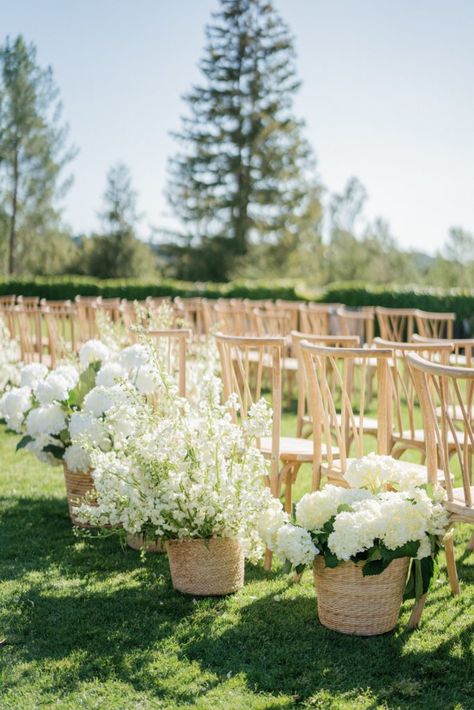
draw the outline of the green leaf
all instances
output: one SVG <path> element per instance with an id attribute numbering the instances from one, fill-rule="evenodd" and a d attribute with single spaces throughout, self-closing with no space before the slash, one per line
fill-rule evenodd
<path id="1" fill-rule="evenodd" d="M 90 390 L 94 388 L 96 380 L 96 374 L 101 363 L 91 363 L 84 372 L 81 373 L 78 383 L 74 389 L 70 392 L 67 404 L 72 407 L 79 408 L 82 406 L 84 399 Z"/>
<path id="2" fill-rule="evenodd" d="M 341 513 L 342 512 L 353 512 L 353 508 L 351 505 L 344 503 L 342 504 L 340 504 L 337 509 L 337 514 Z"/>
<path id="3" fill-rule="evenodd" d="M 298 574 L 302 574 L 306 568 L 306 565 L 302 564 L 300 564 L 295 567 L 295 572 Z"/>
<path id="4" fill-rule="evenodd" d="M 43 448 L 43 452 L 52 454 L 56 459 L 62 460 L 64 456 L 65 450 L 64 448 L 51 444 L 49 444 Z"/>
<path id="5" fill-rule="evenodd" d="M 324 554 L 325 564 L 325 566 L 330 568 L 334 568 L 336 567 L 340 564 L 340 560 L 338 559 L 336 555 L 328 551 Z"/>
<path id="6" fill-rule="evenodd" d="M 17 443 L 16 447 L 16 451 L 18 451 L 26 447 L 30 442 L 34 441 L 33 437 L 29 436 L 30 435 L 26 435 L 22 437 L 22 439 Z"/>
<path id="7" fill-rule="evenodd" d="M 410 569 L 406 584 L 406 585 L 403 597 L 404 600 L 411 599 L 415 598 L 415 565 L 413 559 L 410 564 Z"/>
<path id="8" fill-rule="evenodd" d="M 364 576 L 374 576 L 382 573 L 390 564 L 392 560 L 380 559 L 367 562 L 363 567 L 362 571 Z"/>
<path id="9" fill-rule="evenodd" d="M 289 560 L 285 560 L 282 570 L 284 574 L 288 574 L 291 572 L 292 568 L 291 562 Z"/>
<path id="10" fill-rule="evenodd" d="M 420 545 L 420 541 L 409 541 L 404 545 L 393 550 L 387 548 L 382 544 L 380 548 L 383 559 L 390 560 L 406 557 L 416 557 Z"/>

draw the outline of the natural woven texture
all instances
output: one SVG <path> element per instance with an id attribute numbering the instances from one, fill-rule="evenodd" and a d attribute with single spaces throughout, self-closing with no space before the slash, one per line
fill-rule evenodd
<path id="1" fill-rule="evenodd" d="M 313 566 L 314 578 L 317 595 L 317 604 L 319 620 L 324 626 L 342 633 L 368 636 L 380 634 L 390 631 L 396 626 L 406 582 L 409 562 L 408 558 L 395 559 L 380 575 L 363 577 L 362 566 L 348 561 L 334 568 L 327 568 L 322 557 L 316 557 Z"/>
<path id="2" fill-rule="evenodd" d="M 137 535 L 127 534 L 127 545 L 131 548 L 135 550 L 140 550 L 145 549 L 146 552 L 153 553 L 164 553 L 165 551 L 163 543 L 160 539 L 153 539 L 145 538 L 143 534 L 135 534 Z"/>
<path id="3" fill-rule="evenodd" d="M 64 463 L 64 472 L 68 506 L 71 519 L 74 525 L 80 527 L 91 527 L 79 522 L 72 511 L 73 507 L 77 507 L 80 503 L 83 497 L 89 492 L 95 490 L 94 482 L 90 472 L 74 472 L 68 469 Z"/>
<path id="4" fill-rule="evenodd" d="M 166 545 L 169 561 L 173 586 L 176 590 L 186 593 L 199 596 L 218 595 L 225 595 L 236 591 L 242 587 L 244 582 L 244 555 L 240 544 L 237 540 L 224 538 L 213 538 L 206 540 L 176 540 L 168 541 Z"/>

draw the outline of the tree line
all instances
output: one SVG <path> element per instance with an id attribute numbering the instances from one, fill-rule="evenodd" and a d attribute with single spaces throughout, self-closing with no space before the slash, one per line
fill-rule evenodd
<path id="1" fill-rule="evenodd" d="M 140 214 L 129 168 L 119 161 L 107 172 L 100 229 L 95 234 L 75 235 L 64 223 L 60 209 L 72 181 L 70 167 L 77 151 L 70 141 L 68 127 L 62 120 L 62 107 L 51 67 L 40 67 L 35 46 L 20 36 L 6 39 L 0 50 L 0 269 L 3 274 L 86 274 L 100 277 L 167 276 L 193 280 L 225 281 L 235 277 L 256 278 L 295 277 L 316 286 L 338 281 L 471 286 L 474 272 L 474 236 L 460 227 L 452 227 L 442 250 L 434 257 L 400 248 L 385 219 L 366 220 L 363 213 L 368 194 L 358 179 L 350 178 L 341 194 L 329 194 L 318 172 L 315 155 L 305 136 L 305 124 L 294 115 L 293 101 L 298 88 L 293 37 L 270 0 L 222 0 L 206 29 L 206 43 L 200 64 L 201 80 L 184 97 L 186 112 L 176 133 L 176 154 L 169 159 L 167 197 L 180 228 L 174 231 L 156 230 L 147 243 L 137 238 Z"/>

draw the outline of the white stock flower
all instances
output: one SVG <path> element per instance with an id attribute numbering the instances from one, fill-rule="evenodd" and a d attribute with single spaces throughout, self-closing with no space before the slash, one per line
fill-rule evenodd
<path id="1" fill-rule="evenodd" d="M 67 400 L 69 395 L 70 385 L 67 379 L 61 375 L 53 371 L 43 380 L 38 383 L 34 392 L 36 397 L 41 404 L 49 404 L 56 401 L 61 402 Z"/>
<path id="2" fill-rule="evenodd" d="M 81 366 L 85 368 L 90 364 L 94 362 L 103 362 L 107 360 L 110 353 L 109 349 L 105 344 L 98 340 L 92 339 L 83 344 L 79 351 L 79 358 Z"/>
<path id="3" fill-rule="evenodd" d="M 151 394 L 156 391 L 158 385 L 157 380 L 157 374 L 154 367 L 150 365 L 142 365 L 137 370 L 133 380 L 134 385 L 140 394 L 146 395 Z"/>
<path id="4" fill-rule="evenodd" d="M 102 366 L 96 377 L 96 385 L 107 387 L 111 387 L 118 382 L 118 381 L 126 376 L 126 370 L 117 362 L 109 362 Z"/>
<path id="5" fill-rule="evenodd" d="M 21 432 L 23 422 L 25 414 L 31 406 L 31 390 L 27 386 L 11 389 L 0 398 L 0 414 L 5 420 L 9 428 L 19 433 Z"/>
<path id="6" fill-rule="evenodd" d="M 243 427 L 246 435 L 252 438 L 255 438 L 269 435 L 271 431 L 273 414 L 272 410 L 264 398 L 261 398 L 258 402 L 252 403 L 249 409 L 247 418 L 243 421 Z"/>
<path id="7" fill-rule="evenodd" d="M 78 444 L 73 443 L 68 447 L 66 449 L 64 459 L 67 468 L 72 471 L 87 471 L 90 467 L 90 458 L 88 452 Z"/>
<path id="8" fill-rule="evenodd" d="M 287 524 L 279 528 L 276 537 L 275 552 L 280 559 L 290 561 L 293 567 L 311 564 L 315 557 L 319 551 L 312 541 L 311 536 L 308 531 L 296 526 Z"/>
<path id="9" fill-rule="evenodd" d="M 28 415 L 26 421 L 26 430 L 28 435 L 35 437 L 42 434 L 57 435 L 66 427 L 66 421 L 64 412 L 59 404 L 47 404 L 31 410 Z"/>
<path id="10" fill-rule="evenodd" d="M 22 367 L 20 374 L 20 383 L 21 387 L 29 387 L 30 389 L 34 389 L 38 383 L 47 375 L 48 371 L 47 367 L 43 364 L 39 363 L 32 363 Z"/>
<path id="11" fill-rule="evenodd" d="M 267 507 L 258 518 L 258 532 L 269 549 L 272 550 L 275 548 L 277 532 L 284 524 L 288 522 L 288 514 L 284 511 L 280 500 L 271 496 Z"/>

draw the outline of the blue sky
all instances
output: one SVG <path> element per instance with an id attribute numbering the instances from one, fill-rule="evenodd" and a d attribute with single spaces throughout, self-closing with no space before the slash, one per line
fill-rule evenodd
<path id="1" fill-rule="evenodd" d="M 433 252 L 441 246 L 451 225 L 460 225 L 474 231 L 474 48 L 474 1 L 462 0 L 274 0 L 295 38 L 299 75 L 303 84 L 295 103 L 295 113 L 307 122 L 307 135 L 315 150 L 320 175 L 329 191 L 340 191 L 349 177 L 356 175 L 368 190 L 367 214 L 370 218 L 381 215 L 389 221 L 392 232 L 403 246 Z M 21 33 L 38 46 L 40 64 L 52 64 L 73 140 L 81 151 L 71 166 L 76 182 L 64 201 L 64 219 L 78 232 L 96 228 L 107 169 L 120 159 L 130 166 L 144 217 L 141 233 L 146 234 L 148 224 L 163 226 L 170 222 L 164 196 L 166 161 L 175 149 L 168 132 L 177 129 L 184 106 L 180 97 L 199 76 L 197 66 L 204 44 L 204 27 L 219 0 L 0 0 L 0 38 Z"/>

